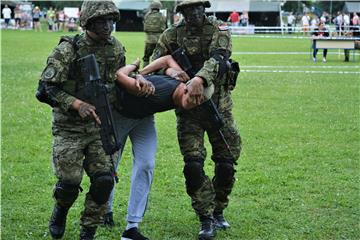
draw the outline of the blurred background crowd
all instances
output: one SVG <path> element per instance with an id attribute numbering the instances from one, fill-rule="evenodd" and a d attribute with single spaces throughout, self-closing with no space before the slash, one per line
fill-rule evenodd
<path id="1" fill-rule="evenodd" d="M 360 1 L 297 1 L 275 0 L 270 1 L 254 0 L 245 0 L 241 1 L 227 0 L 218 0 L 216 1 L 211 1 L 212 5 L 210 9 L 207 9 L 207 14 L 224 22 L 231 28 L 234 34 L 273 33 L 301 33 L 308 35 L 321 23 L 325 24 L 331 29 L 339 35 L 345 35 L 350 32 L 356 32 L 360 31 L 360 22 L 359 18 L 360 6 Z M 1 1 L 1 29 L 14 29 L 44 31 L 79 31 L 78 18 L 82 1 L 34 1 L 30 2 L 12 1 Z M 113 2 L 115 2 L 119 8 L 121 16 L 120 21 L 116 23 L 116 31 L 143 31 L 143 19 L 152 0 L 118 0 Z M 182 16 L 175 13 L 174 8 L 178 1 L 171 1 L 162 1 L 163 8 L 161 11 L 168 21 L 168 26 L 180 20 Z"/>

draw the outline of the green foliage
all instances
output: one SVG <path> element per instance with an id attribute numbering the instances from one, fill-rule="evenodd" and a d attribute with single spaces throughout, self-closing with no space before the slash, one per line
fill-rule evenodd
<path id="1" fill-rule="evenodd" d="M 225 215 L 232 225 L 230 230 L 218 233 L 217 239 L 360 239 L 359 172 L 359 130 L 360 80 L 359 75 L 288 73 L 254 73 L 242 72 L 239 77 L 237 88 L 233 91 L 234 113 L 243 141 L 243 151 L 237 167 L 237 180 L 231 196 L 231 201 Z M 63 33 L 37 33 L 30 31 L 2 31 L 2 84 L 2 101 L 1 105 L 2 119 L 2 199 L 1 203 L 2 239 L 32 240 L 50 239 L 47 226 L 53 203 L 51 196 L 53 185 L 56 181 L 51 168 L 51 109 L 34 99 L 37 82 L 49 54 Z M 166 240 L 181 240 L 196 239 L 199 225 L 185 190 L 182 172 L 183 162 L 177 143 L 175 117 L 173 112 L 156 114 L 158 134 L 158 148 L 154 180 L 147 211 L 140 229 L 151 239 Z M 242 70 L 249 66 L 274 66 L 275 70 L 282 66 L 302 66 L 305 71 L 310 66 L 331 66 L 340 71 L 359 71 L 359 68 L 341 69 L 342 66 L 359 67 L 359 56 L 356 62 L 342 63 L 343 56 L 329 54 L 327 64 L 310 62 L 307 55 L 240 55 L 235 52 L 264 51 L 309 51 L 309 40 L 233 38 L 234 59 L 239 60 Z M 113 230 L 99 228 L 97 240 L 118 239 L 124 228 L 131 173 L 131 150 L 128 143 L 119 171 L 120 181 L 116 187 L 114 216 L 117 224 Z M 84 196 L 90 180 L 85 176 L 82 186 L 84 190 L 69 213 L 66 232 L 64 239 L 78 239 L 80 213 L 83 207 Z M 128 63 L 143 54 L 144 34 L 122 32 L 114 34 L 126 46 Z M 213 164 L 208 155 L 205 167 L 208 174 L 213 177 Z"/>
<path id="2" fill-rule="evenodd" d="M 57 9 L 62 9 L 65 7 L 78 7 L 80 8 L 83 1 L 32 1 L 32 4 L 35 6 L 39 6 L 41 9 L 45 7 L 46 8 L 48 9 L 50 6 Z"/>

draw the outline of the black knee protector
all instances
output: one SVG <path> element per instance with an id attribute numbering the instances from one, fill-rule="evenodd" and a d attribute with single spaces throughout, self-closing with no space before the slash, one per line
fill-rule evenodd
<path id="1" fill-rule="evenodd" d="M 205 173 L 203 169 L 204 164 L 204 160 L 202 159 L 185 159 L 185 165 L 183 171 L 186 181 L 186 183 L 187 191 L 191 193 L 194 192 L 199 189 L 202 185 L 204 181 L 205 177 Z"/>
<path id="2" fill-rule="evenodd" d="M 63 182 L 59 180 L 56 184 L 55 186 L 54 193 L 53 195 L 56 200 L 60 206 L 61 205 L 63 207 L 70 208 L 77 198 L 79 193 L 80 185 L 68 184 Z"/>
<path id="3" fill-rule="evenodd" d="M 215 183 L 217 186 L 224 187 L 232 186 L 234 181 L 234 177 L 235 171 L 233 162 L 227 161 L 220 161 L 222 162 L 217 162 L 215 168 Z"/>
<path id="4" fill-rule="evenodd" d="M 108 201 L 109 197 L 114 185 L 114 179 L 111 173 L 101 173 L 103 174 L 98 174 L 92 177 L 91 180 L 90 193 L 93 199 L 96 203 L 100 205 L 104 204 Z"/>

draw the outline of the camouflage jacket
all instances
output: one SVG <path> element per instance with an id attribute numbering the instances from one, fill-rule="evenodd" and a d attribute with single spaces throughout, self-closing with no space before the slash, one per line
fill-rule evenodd
<path id="1" fill-rule="evenodd" d="M 100 44 L 92 39 L 86 34 L 81 34 L 78 38 L 75 44 L 72 37 L 63 37 L 60 42 L 47 59 L 47 64 L 41 76 L 41 80 L 47 82 L 47 84 L 56 85 L 59 90 L 54 97 L 58 106 L 53 108 L 54 124 L 65 126 L 69 126 L 89 124 L 93 123 L 93 119 L 81 119 L 77 111 L 71 109 L 71 105 L 76 98 L 80 99 L 86 102 L 87 100 L 84 93 L 84 80 L 81 74 L 80 68 L 76 60 L 91 53 L 95 54 L 99 67 L 101 77 L 106 83 L 109 90 L 109 97 L 111 102 L 115 102 L 115 84 L 116 78 L 115 73 L 117 69 L 125 65 L 125 50 L 119 41 L 112 37 L 105 43 Z"/>
<path id="2" fill-rule="evenodd" d="M 206 17 L 205 18 L 204 24 L 201 30 L 192 31 L 186 27 L 184 20 L 177 24 L 169 28 L 161 35 L 154 52 L 153 59 L 156 59 L 162 56 L 170 54 L 174 51 L 172 46 L 176 45 L 184 48 L 196 73 L 195 75 L 205 79 L 205 85 L 210 85 L 213 83 L 215 86 L 215 92 L 219 92 L 222 85 L 226 84 L 226 74 L 220 78 L 217 77 L 219 69 L 219 64 L 217 60 L 211 56 L 211 53 L 217 50 L 225 50 L 230 56 L 232 47 L 230 30 L 226 27 L 221 27 L 218 21 L 214 21 Z"/>

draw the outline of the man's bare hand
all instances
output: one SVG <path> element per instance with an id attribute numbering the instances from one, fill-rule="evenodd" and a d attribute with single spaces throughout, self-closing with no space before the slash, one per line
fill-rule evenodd
<path id="1" fill-rule="evenodd" d="M 193 103 L 197 105 L 201 104 L 201 101 L 202 103 L 204 97 L 203 95 L 204 91 L 204 87 L 203 84 L 204 80 L 202 78 L 198 77 L 194 77 L 189 81 L 187 83 L 187 90 L 192 102 Z"/>
<path id="2" fill-rule="evenodd" d="M 149 81 L 144 78 L 141 74 L 137 74 L 136 77 L 136 87 L 138 91 L 137 94 L 137 96 L 143 96 L 147 97 L 154 94 L 155 92 L 155 88 L 153 84 Z"/>
<path id="3" fill-rule="evenodd" d="M 189 80 L 190 78 L 186 72 L 181 70 L 177 70 L 173 68 L 168 68 L 166 71 L 166 75 L 167 75 L 180 81 L 185 82 Z"/>
<path id="4" fill-rule="evenodd" d="M 81 101 L 78 106 L 78 112 L 82 119 L 83 118 L 90 117 L 94 118 L 96 122 L 100 125 L 101 123 L 100 119 L 96 113 L 96 109 L 95 106 L 92 105 Z"/>

